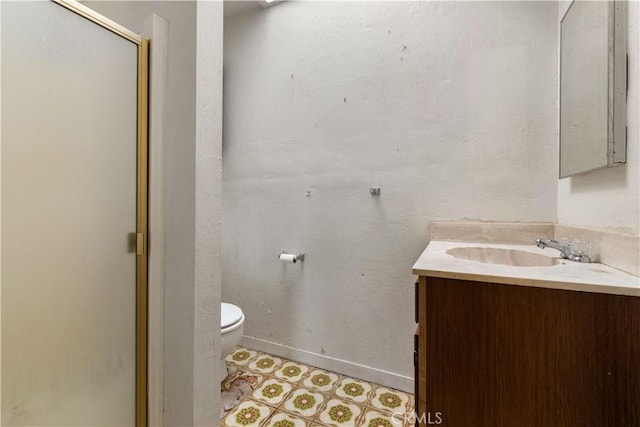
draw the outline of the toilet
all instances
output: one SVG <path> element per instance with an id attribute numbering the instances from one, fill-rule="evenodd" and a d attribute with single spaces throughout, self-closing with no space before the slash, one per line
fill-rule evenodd
<path id="1" fill-rule="evenodd" d="M 221 305 L 221 355 L 220 364 L 221 382 L 226 377 L 227 373 L 225 362 L 226 356 L 233 352 L 236 347 L 240 343 L 243 333 L 245 317 L 241 309 L 235 305 L 222 302 Z"/>

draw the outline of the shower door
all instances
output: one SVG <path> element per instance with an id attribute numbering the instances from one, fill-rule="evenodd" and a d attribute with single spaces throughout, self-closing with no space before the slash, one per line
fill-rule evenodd
<path id="1" fill-rule="evenodd" d="M 2 2 L 1 41 L 1 203 L 0 208 L 1 372 L 1 426 L 144 426 L 146 422 L 146 151 L 147 41 L 76 2 L 61 0 L 42 2 Z"/>

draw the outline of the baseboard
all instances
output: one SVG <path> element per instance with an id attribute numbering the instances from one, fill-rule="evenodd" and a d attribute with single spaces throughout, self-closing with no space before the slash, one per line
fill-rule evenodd
<path id="1" fill-rule="evenodd" d="M 305 364 L 341 374 L 386 386 L 410 393 L 414 393 L 414 382 L 413 378 L 335 358 L 287 346 L 248 336 L 243 336 L 241 343 L 245 347 L 285 358 Z"/>

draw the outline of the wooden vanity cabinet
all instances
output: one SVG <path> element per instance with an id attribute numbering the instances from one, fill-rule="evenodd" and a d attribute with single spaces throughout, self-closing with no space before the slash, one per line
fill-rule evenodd
<path id="1" fill-rule="evenodd" d="M 454 427 L 640 427 L 640 297 L 623 296 L 420 276 L 416 288 L 416 317 L 419 337 L 416 342 L 416 417 L 420 426 L 438 425 Z"/>

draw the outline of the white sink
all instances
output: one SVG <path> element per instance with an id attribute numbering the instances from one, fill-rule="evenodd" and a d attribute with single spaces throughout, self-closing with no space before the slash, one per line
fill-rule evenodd
<path id="1" fill-rule="evenodd" d="M 486 247 L 457 247 L 446 250 L 447 254 L 456 258 L 488 264 L 497 264 L 524 267 L 550 267 L 558 264 L 561 259 L 547 256 L 530 252 L 512 249 L 505 249 Z"/>

